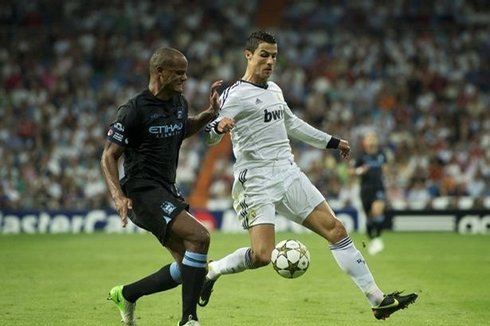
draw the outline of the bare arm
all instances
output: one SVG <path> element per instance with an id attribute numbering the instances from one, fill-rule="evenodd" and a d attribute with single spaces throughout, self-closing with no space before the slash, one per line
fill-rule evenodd
<path id="1" fill-rule="evenodd" d="M 124 148 L 110 141 L 106 141 L 101 160 L 101 168 L 106 184 L 114 202 L 118 213 L 121 217 L 122 226 L 125 227 L 127 223 L 127 213 L 129 209 L 132 209 L 132 201 L 125 196 L 120 186 L 119 180 L 118 161 L 124 151 Z"/>
<path id="2" fill-rule="evenodd" d="M 210 100 L 210 104 L 209 108 L 203 111 L 197 115 L 192 117 L 189 117 L 187 123 L 187 129 L 185 137 L 189 137 L 197 133 L 216 117 L 218 113 L 220 108 L 219 97 L 217 90 L 222 84 L 221 80 L 214 82 L 211 88 L 209 99 Z"/>

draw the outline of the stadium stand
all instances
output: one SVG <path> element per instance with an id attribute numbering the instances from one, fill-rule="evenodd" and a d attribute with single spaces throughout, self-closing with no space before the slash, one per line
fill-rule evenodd
<path id="1" fill-rule="evenodd" d="M 145 84 L 147 79 L 146 61 L 153 48 L 162 45 L 176 47 L 185 53 L 190 63 L 185 91 L 196 113 L 206 106 L 208 87 L 213 80 L 223 79 L 228 86 L 239 77 L 244 65 L 242 41 L 251 30 L 261 26 L 276 34 L 279 44 L 279 58 L 273 80 L 280 84 L 294 112 L 314 126 L 349 140 L 355 157 L 365 130 L 376 129 L 388 153 L 392 172 L 387 195 L 394 206 L 426 208 L 431 202 L 434 209 L 456 203 L 460 208 L 489 207 L 490 187 L 490 27 L 490 6 L 488 1 L 302 1 L 275 1 L 272 10 L 261 1 L 187 1 L 184 7 L 177 1 L 64 1 L 18 0 L 0 2 L 0 209 L 85 209 L 111 207 L 98 166 L 106 132 L 119 104 Z M 296 160 L 324 194 L 339 206 L 350 205 L 355 188 L 347 173 L 347 164 L 332 152 L 309 148 L 292 141 Z M 181 158 L 178 182 L 186 196 L 192 198 L 203 158 L 209 151 L 197 136 L 185 144 Z M 211 207 L 222 207 L 230 204 L 231 170 L 228 163 L 233 159 L 230 152 L 207 173 L 212 176 L 207 204 Z M 272 22 L 257 13 L 263 8 L 276 18 Z"/>

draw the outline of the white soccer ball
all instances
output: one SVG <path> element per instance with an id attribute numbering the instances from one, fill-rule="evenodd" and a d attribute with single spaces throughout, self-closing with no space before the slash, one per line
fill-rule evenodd
<path id="1" fill-rule="evenodd" d="M 272 265 L 275 271 L 282 277 L 291 279 L 296 278 L 304 274 L 307 270 L 310 264 L 310 255 L 307 247 L 297 240 L 291 239 L 279 241 L 272 252 L 271 257 Z"/>

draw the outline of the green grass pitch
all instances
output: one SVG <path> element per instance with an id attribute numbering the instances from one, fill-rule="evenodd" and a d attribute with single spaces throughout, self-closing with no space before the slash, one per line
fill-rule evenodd
<path id="1" fill-rule="evenodd" d="M 323 241 L 317 235 L 278 233 L 276 239 L 297 238 L 309 247 L 312 265 L 304 276 L 291 280 L 281 278 L 270 267 L 222 277 L 217 283 L 209 305 L 198 310 L 202 326 L 241 325 L 291 326 L 302 325 L 455 325 L 490 325 L 490 237 L 486 235 L 461 235 L 450 233 L 389 233 L 384 236 L 386 250 L 377 256 L 369 256 L 362 246 L 363 234 L 353 234 L 356 245 L 363 253 L 380 288 L 386 292 L 396 290 L 417 291 L 420 299 L 414 304 L 383 322 L 375 320 L 366 299 L 348 276 L 341 271 Z M 159 246 L 156 240 L 149 234 L 81 234 L 77 235 L 0 235 L 0 325 L 32 326 L 79 325 L 120 325 L 116 307 L 105 298 L 111 286 L 130 282 L 149 274 L 171 261 L 169 254 Z M 180 288 L 143 298 L 137 303 L 138 325 L 175 325 L 180 315 Z M 248 236 L 244 234 L 228 234 L 213 232 L 209 258 L 217 258 L 248 244 Z"/>

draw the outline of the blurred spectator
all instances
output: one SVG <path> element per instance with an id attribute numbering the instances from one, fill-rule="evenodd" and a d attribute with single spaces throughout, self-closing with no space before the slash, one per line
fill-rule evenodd
<path id="1" fill-rule="evenodd" d="M 4 209 L 8 207 L 7 206 L 9 199 L 4 191 L 3 185 L 0 182 L 0 209 Z"/>
<path id="2" fill-rule="evenodd" d="M 231 195 L 233 180 L 233 171 L 232 167 L 226 159 L 222 155 L 217 161 L 214 167 L 212 184 L 209 190 L 208 209 L 213 210 L 228 209 L 232 207 L 233 201 Z"/>
<path id="3" fill-rule="evenodd" d="M 430 192 L 428 190 L 424 178 L 417 177 L 413 179 L 410 186 L 407 190 L 406 199 L 411 203 L 415 203 L 421 207 L 425 207 L 429 202 L 431 198 Z"/>
<path id="4" fill-rule="evenodd" d="M 473 196 L 476 205 L 489 196 L 490 160 L 490 6 L 487 1 L 358 1 L 334 2 L 288 0 L 279 14 L 282 19 L 280 26 L 270 28 L 281 44 L 274 81 L 281 85 L 294 112 L 316 127 L 349 140 L 356 156 L 361 135 L 375 127 L 392 163 L 392 179 L 387 194 L 389 199 L 409 201 L 440 196 Z M 137 92 L 147 78 L 146 61 L 156 46 L 169 45 L 178 48 L 190 59 L 185 92 L 197 112 L 207 105 L 207 94 L 211 80 L 224 79 L 227 85 L 239 78 L 244 64 L 239 54 L 244 50 L 240 42 L 255 27 L 255 20 L 261 1 L 187 1 L 185 7 L 177 0 L 158 2 L 150 0 L 67 1 L 7 0 L 0 3 L 0 190 L 1 208 L 40 209 L 69 209 L 110 208 L 112 203 L 103 194 L 100 171 L 96 163 L 101 152 L 106 131 L 123 99 Z M 293 150 L 302 169 L 328 197 L 341 197 L 346 205 L 354 187 L 345 175 L 346 168 L 336 156 L 292 142 Z M 178 176 L 185 195 L 190 195 L 199 172 L 200 160 L 207 150 L 196 136 L 184 144 Z M 230 195 L 231 170 L 220 168 L 210 192 L 214 201 Z"/>

